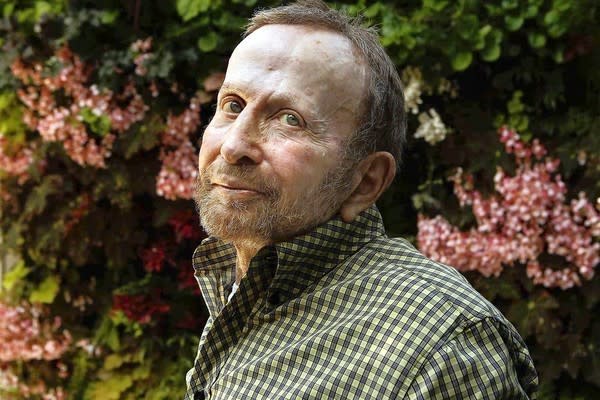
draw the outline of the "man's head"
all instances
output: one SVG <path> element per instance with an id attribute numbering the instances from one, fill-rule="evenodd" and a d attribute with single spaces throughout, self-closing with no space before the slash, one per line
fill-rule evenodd
<path id="1" fill-rule="evenodd" d="M 324 29 L 339 33 L 347 38 L 353 45 L 357 59 L 362 61 L 367 69 L 367 85 L 363 94 L 363 106 L 358 126 L 348 148 L 352 153 L 353 158 L 358 159 L 377 151 L 388 151 L 399 163 L 401 159 L 402 147 L 405 141 L 406 121 L 402 83 L 394 65 L 381 45 L 376 30 L 362 26 L 360 18 L 353 19 L 342 13 L 332 9 L 321 0 L 302 0 L 290 5 L 259 11 L 251 18 L 244 35 L 245 37 L 263 26 L 276 24 L 309 26 L 315 29 Z"/>
<path id="2" fill-rule="evenodd" d="M 204 134 L 199 160 L 200 174 L 195 198 L 203 225 L 210 234 L 232 242 L 254 242 L 262 244 L 284 240 L 310 229 L 339 212 L 343 219 L 349 221 L 374 202 L 392 181 L 404 131 L 404 112 L 400 82 L 392 64 L 386 56 L 373 33 L 350 23 L 346 18 L 320 3 L 311 2 L 305 5 L 298 4 L 260 12 L 252 19 L 246 36 L 231 56 L 224 83 L 219 93 L 216 114 Z M 397 126 L 389 127 L 386 118 L 397 122 Z M 372 46 L 378 50 L 363 50 Z"/>

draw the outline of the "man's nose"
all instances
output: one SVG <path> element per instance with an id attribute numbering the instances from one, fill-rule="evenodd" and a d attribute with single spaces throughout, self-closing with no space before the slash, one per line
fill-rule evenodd
<path id="1" fill-rule="evenodd" d="M 221 147 L 220 154 L 227 163 L 232 164 L 244 164 L 248 165 L 255 164 L 259 164 L 262 160 L 263 154 L 262 149 L 260 144 L 261 136 L 258 122 L 255 116 L 244 110 L 236 119 L 227 132 Z"/>

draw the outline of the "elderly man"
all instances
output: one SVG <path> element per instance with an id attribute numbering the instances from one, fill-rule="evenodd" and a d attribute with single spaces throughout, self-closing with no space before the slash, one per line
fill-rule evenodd
<path id="1" fill-rule="evenodd" d="M 394 67 L 373 33 L 317 0 L 312 0 L 259 12 L 251 20 L 244 39 L 231 56 L 214 117 L 204 133 L 199 160 L 199 178 L 195 197 L 202 224 L 210 235 L 194 253 L 194 270 L 211 317 L 202 334 L 194 367 L 188 372 L 186 399 L 447 399 L 451 398 L 524 399 L 534 394 L 538 379 L 525 344 L 510 323 L 454 270 L 425 258 L 404 240 L 386 238 L 380 215 L 373 204 L 393 181 L 404 135 L 405 121 L 401 84 Z"/>

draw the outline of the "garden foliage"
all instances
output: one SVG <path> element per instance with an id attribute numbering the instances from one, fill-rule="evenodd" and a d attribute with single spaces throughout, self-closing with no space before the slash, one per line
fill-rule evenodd
<path id="1" fill-rule="evenodd" d="M 191 199 L 202 130 L 209 120 L 230 52 L 239 40 L 242 27 L 255 8 L 277 4 L 252 0 L 100 1 L 36 0 L 0 0 L 0 255 L 11 253 L 19 260 L 3 277 L 0 295 L 0 397 L 42 399 L 171 399 L 183 396 L 185 372 L 191 367 L 198 339 L 207 314 L 194 279 L 190 260 L 194 248 L 203 237 Z M 600 389 L 600 304 L 599 256 L 600 132 L 600 6 L 596 0 L 501 0 L 343 1 L 335 5 L 379 28 L 381 40 L 403 77 L 409 114 L 408 143 L 398 178 L 379 204 L 390 235 L 405 235 L 432 257 L 454 265 L 515 324 L 527 342 L 541 376 L 541 399 L 594 398 Z"/>

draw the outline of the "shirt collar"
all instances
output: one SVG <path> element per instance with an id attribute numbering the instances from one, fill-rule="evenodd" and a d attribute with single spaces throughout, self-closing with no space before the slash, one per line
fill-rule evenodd
<path id="1" fill-rule="evenodd" d="M 268 279 L 272 282 L 267 286 L 270 293 L 276 293 L 284 301 L 295 297 L 319 281 L 322 277 L 363 246 L 376 237 L 385 235 L 381 215 L 374 204 L 358 216 L 354 221 L 347 223 L 336 217 L 318 226 L 310 232 L 280 243 L 262 248 L 251 261 L 247 274 L 243 279 Z M 232 245 L 211 237 L 203 241 L 194 252 L 193 265 L 200 288 L 211 315 L 216 316 L 227 302 L 227 298 L 235 278 L 235 269 L 236 253 Z M 241 282 L 240 287 L 245 286 Z"/>

